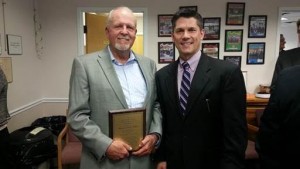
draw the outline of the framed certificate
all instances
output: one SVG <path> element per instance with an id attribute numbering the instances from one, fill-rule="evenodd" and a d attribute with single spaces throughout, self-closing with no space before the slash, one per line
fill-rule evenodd
<path id="1" fill-rule="evenodd" d="M 137 108 L 133 109 L 129 109 L 113 110 L 109 111 L 109 135 L 112 139 L 117 140 L 121 140 L 125 142 L 131 146 L 132 147 L 132 151 L 134 151 L 138 150 L 140 142 L 144 137 L 145 135 L 145 117 L 146 109 L 144 108 Z"/>

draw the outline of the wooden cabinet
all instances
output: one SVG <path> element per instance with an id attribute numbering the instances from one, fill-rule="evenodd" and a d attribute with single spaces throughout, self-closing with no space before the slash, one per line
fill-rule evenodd
<path id="1" fill-rule="evenodd" d="M 247 115 L 246 113 L 247 120 L 249 124 L 257 125 L 256 111 L 259 110 L 264 110 L 268 103 L 269 99 L 259 98 L 255 97 L 255 95 L 253 94 L 247 94 Z"/>

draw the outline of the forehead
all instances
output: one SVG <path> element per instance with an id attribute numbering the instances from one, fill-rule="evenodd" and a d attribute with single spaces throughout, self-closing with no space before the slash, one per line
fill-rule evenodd
<path id="1" fill-rule="evenodd" d="M 112 17 L 111 22 L 114 24 L 125 24 L 136 25 L 136 20 L 135 16 L 131 13 L 126 11 L 115 11 Z"/>
<path id="2" fill-rule="evenodd" d="M 188 18 L 182 17 L 178 19 L 175 24 L 175 29 L 178 28 L 185 28 L 194 27 L 198 27 L 197 22 L 197 20 L 195 18 L 191 17 Z"/>

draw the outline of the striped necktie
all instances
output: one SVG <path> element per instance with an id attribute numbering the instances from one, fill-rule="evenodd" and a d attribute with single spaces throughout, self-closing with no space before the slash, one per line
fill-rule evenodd
<path id="1" fill-rule="evenodd" d="M 181 83 L 180 92 L 180 110 L 183 116 L 187 115 L 186 114 L 186 109 L 188 97 L 190 89 L 190 74 L 189 70 L 190 66 L 189 66 L 188 62 L 183 62 L 185 63 L 182 63 L 183 70 L 183 74 Z"/>

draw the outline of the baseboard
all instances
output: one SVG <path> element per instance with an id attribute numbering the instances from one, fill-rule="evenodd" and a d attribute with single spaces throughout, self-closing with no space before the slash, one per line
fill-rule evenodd
<path id="1" fill-rule="evenodd" d="M 9 112 L 11 116 L 11 117 L 21 113 L 27 110 L 44 103 L 68 103 L 68 98 L 42 98 L 44 99 L 37 100 L 26 105 L 20 107 Z"/>

